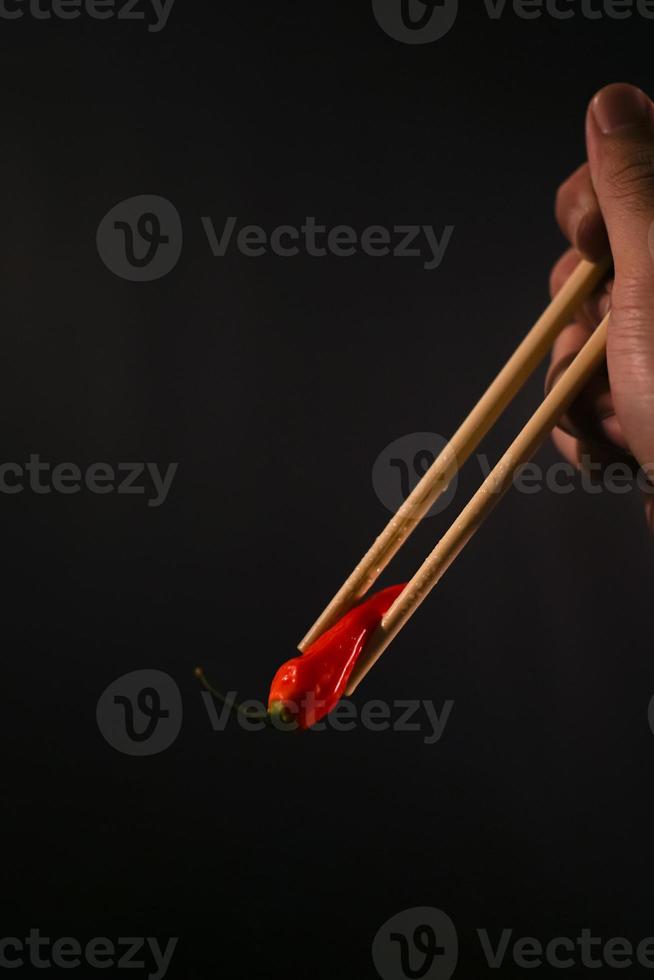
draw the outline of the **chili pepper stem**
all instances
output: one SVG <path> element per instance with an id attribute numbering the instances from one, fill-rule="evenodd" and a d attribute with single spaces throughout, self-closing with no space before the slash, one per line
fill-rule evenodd
<path id="1" fill-rule="evenodd" d="M 208 680 L 202 667 L 196 667 L 194 671 L 194 675 L 202 684 L 209 693 L 227 707 L 233 713 L 241 716 L 250 720 L 259 720 L 271 724 L 268 712 L 262 713 L 256 710 L 247 710 L 236 701 L 227 697 L 213 686 Z"/>

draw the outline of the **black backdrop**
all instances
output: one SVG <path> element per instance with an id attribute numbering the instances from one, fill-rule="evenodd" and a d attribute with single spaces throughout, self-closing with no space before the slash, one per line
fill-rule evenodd
<path id="1" fill-rule="evenodd" d="M 588 98 L 605 83 L 626 79 L 653 91 L 651 20 L 489 18 L 481 4 L 467 6 L 447 36 L 429 45 L 394 41 L 378 26 L 369 4 L 203 3 L 177 0 L 165 29 L 155 34 L 139 21 L 0 19 L 2 115 L 2 461 L 24 463 L 31 453 L 50 463 L 178 462 L 178 472 L 164 505 L 148 508 L 145 495 L 0 494 L 3 540 L 3 936 L 25 937 L 33 927 L 50 937 L 180 936 L 169 977 L 375 977 L 370 944 L 382 923 L 401 909 L 424 905 L 445 910 L 459 930 L 461 976 L 486 975 L 475 929 L 539 937 L 594 935 L 639 940 L 654 933 L 651 897 L 653 737 L 647 719 L 654 678 L 650 649 L 653 549 L 636 494 L 510 494 L 375 670 L 356 699 L 455 701 L 443 738 L 430 746 L 421 732 L 330 731 L 299 736 L 212 729 L 192 670 L 197 663 L 241 697 L 264 698 L 271 676 L 388 517 L 370 482 L 374 460 L 390 441 L 412 432 L 450 433 L 547 300 L 547 271 L 564 245 L 552 216 L 555 186 L 583 160 L 583 119 Z M 212 255 L 199 217 L 211 216 L 219 229 L 229 215 L 269 229 L 313 216 L 326 225 L 454 225 L 444 262 L 431 272 L 412 258 Z M 141 194 L 160 195 L 176 205 L 184 227 L 183 253 L 171 273 L 153 282 L 127 282 L 104 266 L 95 244 L 99 221 L 117 203 Z M 167 750 L 140 759 L 107 744 L 96 723 L 97 699 L 112 681 L 139 668 L 165 671 L 180 688 L 184 709 L 182 732 Z M 461 479 L 455 504 L 421 528 L 384 582 L 410 575 L 480 477 L 474 462 Z M 542 371 L 482 448 L 494 459 L 542 393 Z M 502 975 L 525 975 L 508 957 Z"/>

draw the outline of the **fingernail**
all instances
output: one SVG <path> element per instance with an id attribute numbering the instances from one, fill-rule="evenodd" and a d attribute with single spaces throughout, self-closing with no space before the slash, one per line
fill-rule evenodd
<path id="1" fill-rule="evenodd" d="M 614 85 L 606 88 L 599 92 L 592 101 L 592 107 L 595 119 L 603 135 L 611 135 L 623 129 L 642 124 L 649 115 L 650 109 L 650 99 L 639 89 L 625 85 Z"/>

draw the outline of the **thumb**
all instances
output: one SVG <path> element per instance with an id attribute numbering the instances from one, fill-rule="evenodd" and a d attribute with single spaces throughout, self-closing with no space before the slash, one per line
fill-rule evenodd
<path id="1" fill-rule="evenodd" d="M 654 105 L 640 89 L 624 84 L 615 84 L 602 89 L 591 102 L 587 115 L 586 134 L 591 177 L 607 229 L 615 268 L 615 280 L 611 301 L 612 311 L 607 348 L 608 369 L 615 410 L 630 449 L 643 467 L 654 466 Z"/>

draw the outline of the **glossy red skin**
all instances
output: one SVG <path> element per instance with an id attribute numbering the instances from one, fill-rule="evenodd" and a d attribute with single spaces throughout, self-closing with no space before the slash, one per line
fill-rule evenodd
<path id="1" fill-rule="evenodd" d="M 352 609 L 302 654 L 287 662 L 279 669 L 272 682 L 269 698 L 269 712 L 284 702 L 296 724 L 303 729 L 309 728 L 332 710 L 343 695 L 351 673 L 369 637 L 405 586 L 400 585 L 386 588 Z"/>

